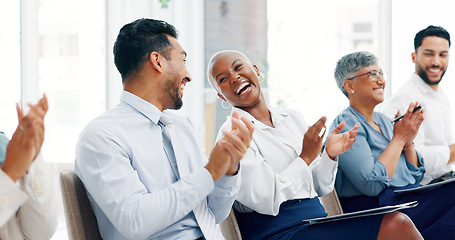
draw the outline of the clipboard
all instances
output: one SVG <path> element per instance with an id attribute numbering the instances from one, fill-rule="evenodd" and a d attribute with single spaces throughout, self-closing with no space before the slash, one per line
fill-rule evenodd
<path id="1" fill-rule="evenodd" d="M 396 193 L 401 193 L 414 192 L 421 191 L 432 188 L 449 183 L 454 182 L 455 180 L 455 178 L 453 178 L 439 182 L 434 183 L 426 185 L 423 185 L 415 188 L 405 189 L 399 189 L 393 191 Z"/>
<path id="2" fill-rule="evenodd" d="M 363 217 L 377 215 L 384 214 L 396 211 L 403 209 L 410 208 L 414 207 L 418 205 L 418 201 L 413 201 L 411 202 L 389 206 L 385 206 L 376 208 L 353 212 L 349 213 L 341 214 L 328 217 L 315 218 L 311 219 L 306 219 L 302 221 L 305 222 L 310 225 L 330 222 L 343 220 L 347 219 Z"/>

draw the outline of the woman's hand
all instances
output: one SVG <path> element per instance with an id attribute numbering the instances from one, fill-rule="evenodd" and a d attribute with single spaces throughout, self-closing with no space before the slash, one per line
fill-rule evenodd
<path id="1" fill-rule="evenodd" d="M 396 122 L 395 121 L 393 133 L 394 134 L 393 138 L 403 143 L 403 145 L 409 146 L 417 135 L 419 128 L 424 119 L 424 109 L 422 108 L 414 112 L 413 113 L 414 108 L 420 104 L 417 102 L 412 102 L 409 106 L 403 118 Z M 398 110 L 396 117 L 401 115 Z"/>
<path id="2" fill-rule="evenodd" d="M 352 146 L 356 139 L 358 128 L 360 127 L 360 123 L 358 123 L 350 130 L 341 134 L 338 133 L 343 129 L 345 125 L 345 121 L 343 121 L 332 131 L 327 140 L 326 145 L 326 151 L 329 157 L 333 160 L 335 160 L 336 156 L 337 156 L 349 150 Z"/>
<path id="3" fill-rule="evenodd" d="M 16 130 L 11 139 L 7 147 L 5 159 L 1 169 L 14 181 L 16 181 L 25 175 L 33 161 L 39 153 L 44 140 L 44 134 L 45 130 L 44 123 L 44 118 L 48 109 L 47 97 L 44 95 L 36 105 L 30 105 L 30 110 L 28 114 L 24 116 L 23 112 L 19 105 L 16 106 L 19 123 Z"/>
<path id="4" fill-rule="evenodd" d="M 309 166 L 313 160 L 320 154 L 322 149 L 323 143 L 322 141 L 325 134 L 325 123 L 327 119 L 324 115 L 312 126 L 308 128 L 308 129 L 304 136 L 303 143 L 302 151 L 299 157 L 303 159 Z M 324 131 L 321 135 L 320 133 L 324 127 Z"/>

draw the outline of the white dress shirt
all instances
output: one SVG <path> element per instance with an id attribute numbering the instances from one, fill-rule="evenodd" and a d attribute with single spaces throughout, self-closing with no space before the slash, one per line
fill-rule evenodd
<path id="1" fill-rule="evenodd" d="M 189 119 L 167 110 L 162 113 L 155 106 L 128 92 L 123 90 L 120 103 L 114 108 L 106 112 L 88 124 L 81 134 L 76 149 L 75 172 L 80 177 L 86 188 L 99 225 L 101 236 L 105 239 L 194 239 L 203 236 L 192 211 L 205 200 L 217 224 L 227 217 L 240 185 L 240 176 L 227 176 L 215 182 L 205 167 L 207 161 L 201 139 Z M 179 134 L 179 138 L 170 140 L 179 142 L 179 154 L 175 155 L 178 163 L 179 156 L 185 157 L 189 173 L 181 178 L 175 174 L 175 161 L 167 157 L 163 146 L 162 129 L 157 123 L 163 113 L 172 122 L 174 130 Z"/>
<path id="2" fill-rule="evenodd" d="M 15 182 L 4 172 L 0 168 L 0 239 L 9 240 L 40 239 L 50 239 L 53 235 L 56 229 L 58 216 L 57 213 L 57 192 L 55 188 L 55 176 L 51 168 L 47 165 L 39 154 L 30 167 L 27 174 L 22 178 Z"/>
<path id="3" fill-rule="evenodd" d="M 288 109 L 278 109 L 268 106 L 274 127 L 268 127 L 243 110 L 234 107 L 232 111 L 237 111 L 254 123 L 255 128 L 250 146 L 240 163 L 242 183 L 236 200 L 245 206 L 259 213 L 276 216 L 279 211 L 280 204 L 288 200 L 307 198 L 313 198 L 328 194 L 333 190 L 338 163 L 330 159 L 324 150 L 322 157 L 318 157 L 309 165 L 299 157 L 302 150 L 303 137 L 307 130 L 308 126 L 301 115 L 296 111 Z M 222 130 L 229 130 L 231 125 L 230 116 L 222 126 L 217 139 L 222 138 Z"/>
<path id="4" fill-rule="evenodd" d="M 410 103 L 417 101 L 422 105 L 425 110 L 423 123 L 421 125 L 418 133 L 414 140 L 415 144 L 415 149 L 421 153 L 424 159 L 426 172 L 421 184 L 426 184 L 435 178 L 451 170 L 453 164 L 447 165 L 450 155 L 449 145 L 454 144 L 455 142 L 452 132 L 451 110 L 449 101 L 440 86 L 436 92 L 416 74 L 414 73 L 409 81 L 390 98 L 382 107 L 382 112 L 393 119 L 398 109 L 403 115 L 407 110 Z"/>

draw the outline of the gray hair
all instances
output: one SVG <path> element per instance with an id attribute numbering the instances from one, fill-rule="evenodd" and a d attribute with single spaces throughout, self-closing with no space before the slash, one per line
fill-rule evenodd
<path id="1" fill-rule="evenodd" d="M 215 78 L 212 76 L 212 72 L 213 64 L 214 60 L 219 56 L 226 53 L 235 53 L 240 55 L 245 58 L 245 59 L 248 63 L 252 65 L 252 63 L 250 59 L 243 53 L 239 51 L 233 50 L 224 50 L 216 53 L 211 57 L 208 64 L 207 71 L 208 80 L 211 86 L 218 92 L 220 92 L 219 87 L 217 83 Z"/>
<path id="2" fill-rule="evenodd" d="M 353 52 L 355 53 L 348 54 L 342 57 L 337 63 L 335 70 L 334 75 L 338 88 L 342 91 L 345 96 L 349 96 L 343 85 L 344 81 L 355 76 L 356 72 L 363 68 L 373 65 L 378 65 L 378 59 L 372 54 L 368 52 Z"/>

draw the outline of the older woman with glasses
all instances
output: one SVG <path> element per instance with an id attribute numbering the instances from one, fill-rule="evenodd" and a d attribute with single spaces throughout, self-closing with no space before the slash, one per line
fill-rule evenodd
<path id="1" fill-rule="evenodd" d="M 415 151 L 413 141 L 424 118 L 424 109 L 420 108 L 418 102 L 411 103 L 403 117 L 398 111 L 396 120 L 392 120 L 380 113 L 374 111 L 375 107 L 384 100 L 385 79 L 383 71 L 378 65 L 377 59 L 373 54 L 366 52 L 357 52 L 343 56 L 337 63 L 334 75 L 338 86 L 349 99 L 350 106 L 334 119 L 331 128 L 335 128 L 341 122 L 346 122 L 346 130 L 360 122 L 356 141 L 350 149 L 339 156 L 339 163 L 335 186 L 344 211 L 348 212 L 414 201 L 418 201 L 418 207 L 402 210 L 410 217 L 425 239 L 455 239 L 455 183 L 450 183 L 433 189 L 422 191 L 403 191 L 401 190 L 419 187 L 425 171 L 424 166 L 424 160 L 419 153 Z"/>
<path id="2" fill-rule="evenodd" d="M 259 70 L 243 53 L 235 51 L 221 51 L 212 56 L 208 66 L 208 79 L 220 98 L 230 103 L 237 112 L 254 123 L 255 128 L 250 146 L 240 163 L 241 185 L 234 207 L 241 232 L 244 239 L 339 239 L 421 239 L 421 235 L 407 216 L 399 212 L 313 225 L 307 224 L 302 220 L 327 216 L 318 198 L 332 191 L 338 162 L 336 157 L 350 148 L 355 139 L 358 126 L 354 125 L 342 134 L 337 133 L 345 124 L 339 124 L 328 137 L 325 149 L 321 154 L 326 117 L 323 117 L 312 126 L 308 127 L 301 115 L 293 110 L 276 108 L 267 104 L 261 89 L 260 83 L 263 76 Z M 231 129 L 229 119 L 221 127 L 218 138 L 222 137 L 223 130 Z"/>

